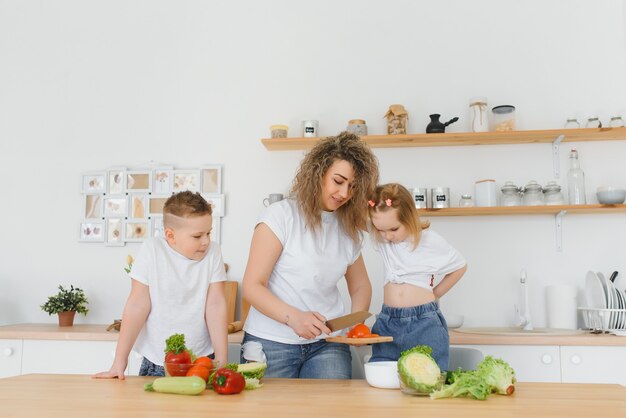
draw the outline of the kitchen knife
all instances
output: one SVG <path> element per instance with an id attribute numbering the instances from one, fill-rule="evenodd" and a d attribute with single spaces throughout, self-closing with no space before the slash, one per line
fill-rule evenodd
<path id="1" fill-rule="evenodd" d="M 341 330 L 363 322 L 365 319 L 369 318 L 372 314 L 366 311 L 359 311 L 353 313 L 332 319 L 325 322 L 326 326 L 333 332 Z"/>

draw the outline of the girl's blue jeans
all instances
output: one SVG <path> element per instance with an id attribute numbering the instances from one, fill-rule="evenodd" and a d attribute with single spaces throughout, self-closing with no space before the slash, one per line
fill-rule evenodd
<path id="1" fill-rule="evenodd" d="M 241 363 L 247 362 L 243 355 L 246 343 L 253 342 L 260 343 L 267 360 L 266 377 L 324 379 L 351 379 L 352 375 L 351 353 L 348 345 L 328 342 L 322 340 L 306 344 L 286 344 L 264 339 L 245 333 L 242 343 Z"/>
<path id="2" fill-rule="evenodd" d="M 419 345 L 429 345 L 432 349 L 432 355 L 442 371 L 448 370 L 449 352 L 449 336 L 446 322 L 436 302 L 432 302 L 425 304 L 411 307 L 399 308 L 394 308 L 383 304 L 381 312 L 372 328 L 372 332 L 384 336 L 393 336 L 394 340 L 388 343 L 373 344 L 371 362 L 386 361 L 396 361 L 400 356 L 401 352 Z"/>

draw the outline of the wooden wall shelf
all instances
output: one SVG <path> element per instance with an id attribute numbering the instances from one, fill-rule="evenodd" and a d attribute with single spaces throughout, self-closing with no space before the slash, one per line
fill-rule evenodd
<path id="1" fill-rule="evenodd" d="M 569 205 L 547 206 L 527 206 L 505 207 L 501 206 L 495 207 L 462 207 L 438 209 L 419 209 L 418 212 L 421 217 L 465 216 L 489 216 L 512 215 L 557 215 L 563 212 L 570 214 L 588 214 L 593 213 L 597 214 L 614 213 L 626 213 L 626 204 L 612 205 L 606 205 L 595 204 L 591 205 Z"/>
<path id="2" fill-rule="evenodd" d="M 489 132 L 481 133 L 467 132 L 435 134 L 376 135 L 363 136 L 362 139 L 373 148 L 433 147 L 446 146 L 492 145 L 509 144 L 552 143 L 563 134 L 562 142 L 603 141 L 614 140 L 626 140 L 626 128 L 595 128 L 573 129 L 537 130 L 501 132 Z M 320 138 L 267 138 L 260 140 L 269 151 L 292 150 L 301 150 L 308 149 L 314 146 Z"/>

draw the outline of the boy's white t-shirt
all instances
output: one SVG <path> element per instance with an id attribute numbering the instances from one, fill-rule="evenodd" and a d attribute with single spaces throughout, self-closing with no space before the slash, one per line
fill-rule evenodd
<path id="1" fill-rule="evenodd" d="M 227 280 L 220 245 L 212 241 L 206 255 L 200 260 L 191 260 L 171 248 L 163 237 L 145 240 L 136 257 L 128 276 L 148 286 L 151 300 L 151 310 L 134 346 L 134 350 L 156 365 L 163 365 L 165 354 L 165 340 L 173 334 L 184 334 L 186 346 L 198 356 L 213 354 L 213 349 L 205 319 L 205 310 L 208 290 L 211 283 Z"/>
<path id="2" fill-rule="evenodd" d="M 282 301 L 302 311 L 317 311 L 329 320 L 345 314 L 344 305 L 337 284 L 345 275 L 347 268 L 357 260 L 361 253 L 362 239 L 357 244 L 343 231 L 335 214 L 331 212 L 323 212 L 320 228 L 315 234 L 308 228 L 295 199 L 285 199 L 269 206 L 260 216 L 257 225 L 264 222 L 279 239 L 283 248 L 268 281 L 268 289 Z M 314 342 L 300 337 L 287 325 L 269 318 L 251 306 L 244 328 L 246 332 L 258 337 L 282 343 L 293 344 L 304 344 Z M 316 338 L 321 339 L 326 336 L 322 335 Z"/>
<path id="3" fill-rule="evenodd" d="M 413 250 L 413 242 L 409 239 L 399 243 L 385 242 L 379 242 L 374 239 L 374 248 L 383 256 L 384 272 L 384 284 L 390 283 L 405 283 L 431 290 L 431 277 L 436 276 L 443 276 L 462 268 L 466 263 L 466 259 L 440 235 L 431 229 L 426 229 L 422 231 L 418 246 Z"/>

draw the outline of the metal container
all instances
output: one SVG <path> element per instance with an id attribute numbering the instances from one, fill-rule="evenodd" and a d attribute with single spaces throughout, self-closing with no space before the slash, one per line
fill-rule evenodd
<path id="1" fill-rule="evenodd" d="M 319 124 L 317 120 L 306 120 L 302 121 L 302 136 L 305 137 L 317 137 L 319 132 Z"/>
<path id="2" fill-rule="evenodd" d="M 428 197 L 426 188 L 422 188 L 416 187 L 410 189 L 413 199 L 416 208 L 420 209 L 427 208 Z"/>
<path id="3" fill-rule="evenodd" d="M 436 187 L 431 189 L 431 208 L 449 208 L 450 206 L 449 187 Z"/>

